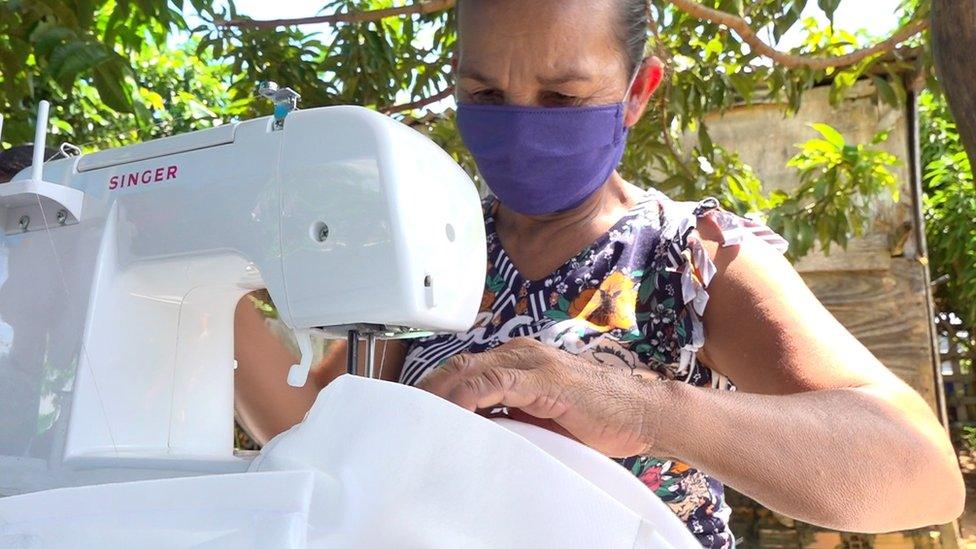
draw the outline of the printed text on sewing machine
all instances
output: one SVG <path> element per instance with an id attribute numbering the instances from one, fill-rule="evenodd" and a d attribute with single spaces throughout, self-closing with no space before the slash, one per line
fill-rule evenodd
<path id="1" fill-rule="evenodd" d="M 178 166 L 174 165 L 146 170 L 139 172 L 134 172 L 111 176 L 108 186 L 110 190 L 121 188 L 166 181 L 177 178 Z"/>

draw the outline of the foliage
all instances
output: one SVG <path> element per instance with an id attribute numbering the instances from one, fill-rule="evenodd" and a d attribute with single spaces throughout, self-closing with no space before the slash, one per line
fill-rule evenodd
<path id="1" fill-rule="evenodd" d="M 92 148 L 113 146 L 180 131 L 186 131 L 217 124 L 242 112 L 233 90 L 229 91 L 230 66 L 195 56 L 189 46 L 173 49 L 166 42 L 173 32 L 185 29 L 182 0 L 111 0 L 66 2 L 58 0 L 14 0 L 0 4 L 0 111 L 6 116 L 3 139 L 9 144 L 31 141 L 35 106 L 41 98 L 52 101 L 52 123 L 56 141 L 69 141 Z M 191 3 L 196 10 L 207 10 L 209 2 L 195 0 Z"/>
<path id="2" fill-rule="evenodd" d="M 945 280 L 935 288 L 935 296 L 942 311 L 954 313 L 968 326 L 976 326 L 976 192 L 972 167 L 964 150 L 954 123 L 943 98 L 933 92 L 925 92 L 919 98 L 922 161 L 924 168 L 923 180 L 924 208 L 931 274 L 934 280 Z"/>
<path id="3" fill-rule="evenodd" d="M 394 112 L 442 145 L 472 174 L 477 173 L 455 130 L 450 111 L 441 116 L 421 115 L 426 98 L 450 92 L 450 57 L 457 37 L 453 10 L 360 22 L 337 21 L 325 34 L 306 33 L 299 27 L 261 28 L 217 25 L 215 21 L 241 17 L 232 1 L 219 11 L 203 0 L 93 0 L 67 3 L 56 0 L 15 0 L 0 7 L 0 68 L 0 111 L 13 114 L 6 137 L 9 142 L 29 140 L 31 107 L 41 96 L 54 99 L 54 125 L 66 140 L 102 147 L 213 125 L 229 119 L 267 114 L 268 105 L 251 99 L 257 82 L 270 79 L 297 89 L 305 107 L 352 103 Z M 887 158 L 869 146 L 845 144 L 828 152 L 829 138 L 808 143 L 793 164 L 802 183 L 797 195 L 765 194 L 761 182 L 736 153 L 716 145 L 710 137 L 704 115 L 744 103 L 761 102 L 780 105 L 786 114 L 798 110 L 803 92 L 820 83 L 831 82 L 833 100 L 838 102 L 860 77 L 873 78 L 881 101 L 898 104 L 908 98 L 899 73 L 910 67 L 923 76 L 931 73 L 924 40 L 915 40 L 923 53 L 906 62 L 900 55 L 875 55 L 845 69 L 813 68 L 772 63 L 756 54 L 740 34 L 677 9 L 670 0 L 649 0 L 655 26 L 649 49 L 664 58 L 671 74 L 650 113 L 631 132 L 628 151 L 620 168 L 625 177 L 641 185 L 654 185 L 675 198 L 693 200 L 710 194 L 738 213 L 762 213 L 791 240 L 796 258 L 805 254 L 816 240 L 826 249 L 862 232 L 865 205 L 890 187 Z M 850 52 L 868 39 L 799 19 L 808 0 L 704 0 L 703 5 L 740 18 L 777 41 L 791 29 L 800 27 L 804 40 L 790 53 L 802 56 L 833 56 Z M 407 4 L 401 0 L 324 0 L 323 13 L 350 13 Z M 906 0 L 900 10 L 904 22 L 927 15 L 928 0 Z M 181 13 L 191 6 L 204 22 L 191 31 Z M 178 50 L 166 46 L 174 33 L 192 38 Z M 818 0 L 830 18 L 842 0 Z"/>
<path id="4" fill-rule="evenodd" d="M 898 182 L 889 168 L 899 164 L 899 160 L 892 154 L 863 145 L 850 145 L 838 131 L 826 124 L 811 125 L 823 137 L 809 140 L 799 147 L 802 151 L 789 161 L 788 165 L 797 169 L 799 173 L 800 187 L 791 195 L 775 191 L 771 200 L 772 210 L 768 222 L 771 228 L 781 234 L 792 243 L 790 252 L 797 258 L 806 255 L 816 240 L 827 254 L 833 241 L 846 249 L 849 235 L 862 236 L 871 218 L 871 202 L 886 190 L 894 202 L 898 202 Z M 875 136 L 870 144 L 878 145 L 887 140 L 889 134 L 882 132 Z"/>
<path id="5" fill-rule="evenodd" d="M 261 290 L 248 295 L 247 298 L 257 310 L 261 312 L 265 317 L 275 319 L 279 318 L 279 314 L 272 302 L 270 296 L 266 290 Z"/>
<path id="6" fill-rule="evenodd" d="M 838 103 L 858 79 L 870 71 L 875 75 L 882 99 L 894 104 L 907 98 L 900 77 L 880 78 L 911 67 L 921 74 L 931 73 L 926 54 L 911 62 L 900 59 L 900 55 L 874 57 L 843 70 L 787 67 L 760 59 L 740 37 L 713 23 L 704 22 L 676 10 L 669 0 L 653 0 L 654 16 L 659 25 L 650 47 L 666 60 L 672 74 L 652 114 L 632 132 L 632 155 L 627 164 L 629 177 L 639 181 L 651 182 L 665 190 L 677 191 L 679 198 L 692 198 L 701 186 L 694 181 L 702 175 L 700 157 L 704 156 L 712 166 L 731 155 L 713 154 L 707 127 L 699 122 L 709 113 L 720 112 L 738 104 L 758 102 L 781 104 L 786 115 L 798 110 L 803 92 L 820 83 L 830 82 L 832 86 L 831 100 Z M 702 3 L 745 18 L 753 29 L 767 29 L 776 42 L 798 24 L 804 29 L 804 41 L 791 53 L 804 56 L 829 56 L 847 53 L 866 38 L 836 31 L 830 26 L 820 28 L 814 20 L 800 21 L 800 15 L 807 4 L 806 0 L 768 0 L 746 4 L 738 1 L 715 0 Z M 680 139 L 690 130 L 704 147 L 686 154 Z M 927 11 L 925 5 L 903 5 L 902 12 L 906 21 Z M 819 4 L 831 18 L 840 0 L 821 0 Z M 669 174 L 663 182 L 655 181 L 654 173 Z"/>
<path id="7" fill-rule="evenodd" d="M 92 84 L 83 78 L 75 83 L 74 98 L 81 98 L 81 104 L 73 108 L 62 105 L 58 117 L 53 122 L 62 139 L 81 145 L 86 149 L 101 149 L 220 125 L 246 113 L 254 99 L 249 95 L 239 99 L 233 90 L 228 90 L 230 75 L 229 67 L 222 64 L 210 64 L 195 56 L 195 45 L 191 42 L 178 49 L 164 49 L 148 41 L 141 49 L 130 54 L 130 63 L 138 75 L 132 98 L 133 113 L 121 113 L 114 111 L 98 100 L 97 92 Z"/>
<path id="8" fill-rule="evenodd" d="M 305 33 L 298 29 L 271 29 L 240 27 L 218 27 L 212 24 L 203 24 L 195 30 L 202 37 L 199 50 L 228 60 L 236 77 L 232 85 L 240 95 L 253 92 L 254 84 L 265 79 L 287 84 L 302 95 L 302 104 L 308 106 L 347 104 L 364 105 L 382 110 L 401 102 L 422 99 L 450 86 L 449 60 L 456 38 L 452 11 L 399 18 L 388 18 L 373 22 L 336 24 L 328 37 Z M 389 0 L 328 0 L 322 10 L 327 13 L 377 9 L 393 5 Z M 218 18 L 236 18 L 240 16 L 232 3 Z"/>
<path id="9" fill-rule="evenodd" d="M 873 57 L 843 70 L 786 67 L 759 59 L 738 35 L 675 11 L 668 0 L 652 1 L 658 26 L 651 48 L 667 61 L 673 75 L 649 115 L 632 131 L 630 148 L 621 169 L 626 178 L 655 186 L 675 198 L 692 200 L 708 194 L 718 197 L 725 207 L 739 213 L 767 213 L 769 223 L 790 241 L 793 260 L 809 252 L 816 241 L 828 253 L 831 241 L 846 247 L 847 240 L 865 230 L 865 205 L 894 190 L 894 176 L 887 170 L 893 158 L 869 146 L 845 144 L 834 147 L 829 139 L 809 142 L 801 156 L 790 164 L 798 169 L 801 186 L 792 197 L 776 191 L 766 196 L 753 171 L 734 154 L 711 142 L 704 116 L 744 103 L 779 104 L 787 115 L 798 111 L 803 92 L 823 82 L 831 83 L 831 101 L 838 104 L 858 79 L 869 76 L 878 91 L 878 101 L 901 107 L 909 97 L 899 73 L 910 71 L 923 75 L 931 74 L 930 59 L 921 41 L 912 61 L 902 59 L 900 54 Z M 769 0 L 750 4 L 725 1 L 703 2 L 748 19 L 754 29 L 767 29 L 776 41 L 797 25 L 803 29 L 804 41 L 791 54 L 810 56 L 842 55 L 867 38 L 818 26 L 815 20 L 799 20 L 807 1 Z M 901 9 L 904 22 L 927 13 L 927 3 L 904 4 Z M 820 5 L 830 17 L 840 2 L 835 0 L 821 0 Z M 816 147 L 825 144 L 837 150 L 814 157 Z M 818 170 L 817 162 L 828 168 Z"/>
<path id="10" fill-rule="evenodd" d="M 962 427 L 962 430 L 960 434 L 962 440 L 966 448 L 971 452 L 976 451 L 976 426 L 968 425 Z"/>

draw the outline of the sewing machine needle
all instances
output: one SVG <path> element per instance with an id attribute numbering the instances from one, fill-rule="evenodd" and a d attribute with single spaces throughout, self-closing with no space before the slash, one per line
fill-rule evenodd
<path id="1" fill-rule="evenodd" d="M 375 335 L 371 332 L 366 334 L 366 376 L 371 379 L 375 377 L 374 373 L 375 351 Z"/>
<path id="2" fill-rule="evenodd" d="M 358 345 L 359 335 L 356 330 L 351 330 L 348 332 L 347 343 L 347 373 L 351 375 L 356 375 L 358 368 Z"/>

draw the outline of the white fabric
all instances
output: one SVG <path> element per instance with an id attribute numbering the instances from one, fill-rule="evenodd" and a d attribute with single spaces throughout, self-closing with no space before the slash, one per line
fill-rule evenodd
<path id="1" fill-rule="evenodd" d="M 581 548 L 698 547 L 696 541 L 674 514 L 634 477 L 630 476 L 631 491 L 642 490 L 645 495 L 630 502 L 643 512 L 636 512 L 597 486 L 603 481 L 620 482 L 621 467 L 601 455 L 595 461 L 592 450 L 565 438 L 562 452 L 589 462 L 590 481 L 520 435 L 421 390 L 397 384 L 344 375 L 322 392 L 303 423 L 272 440 L 251 467 L 256 471 L 308 467 L 334 475 L 342 487 L 342 507 L 336 510 L 341 529 L 353 547 L 577 547 Z M 663 530 L 676 535 L 666 542 L 660 535 Z"/>
<path id="2" fill-rule="evenodd" d="M 635 478 L 631 472 L 618 465 L 609 463 L 605 456 L 568 438 L 534 425 L 509 419 L 501 418 L 493 421 L 522 436 L 584 477 L 595 484 L 609 495 L 644 519 L 645 528 L 653 528 L 662 539 L 671 540 L 675 547 L 681 546 L 678 542 L 689 537 L 686 525 L 677 519 L 673 512 L 641 482 L 635 482 Z"/>
<path id="3" fill-rule="evenodd" d="M 0 547 L 53 548 L 76 547 L 123 548 L 306 548 L 552 547 L 575 548 L 699 547 L 694 538 L 672 512 L 638 480 L 615 463 L 583 445 L 532 425 L 490 421 L 423 391 L 403 385 L 343 375 L 323 390 L 303 422 L 272 440 L 251 465 L 248 473 L 134 482 L 54 490 L 0 499 Z"/>
<path id="4" fill-rule="evenodd" d="M 315 482 L 316 472 L 291 471 L 285 472 L 231 474 L 122 483 L 59 489 L 0 499 L 0 548 L 61 549 L 74 548 L 125 549 L 216 548 L 304 548 L 309 517 L 309 505 Z"/>

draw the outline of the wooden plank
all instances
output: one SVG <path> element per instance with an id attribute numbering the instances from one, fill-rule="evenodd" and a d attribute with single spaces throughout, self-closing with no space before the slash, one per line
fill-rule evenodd
<path id="1" fill-rule="evenodd" d="M 891 269 L 887 271 L 837 272 L 807 272 L 801 274 L 814 293 L 832 314 L 885 365 L 920 393 L 935 410 L 937 405 L 929 325 L 931 321 L 927 314 L 924 266 L 918 262 L 902 258 L 890 258 Z"/>
<path id="2" fill-rule="evenodd" d="M 849 272 L 868 271 L 888 271 L 891 267 L 891 256 L 888 245 L 887 234 L 871 234 L 861 238 L 852 239 L 846 251 L 839 246 L 832 246 L 829 254 L 825 254 L 820 250 L 815 250 L 796 263 L 795 267 L 797 271 L 801 273 L 845 271 Z"/>

